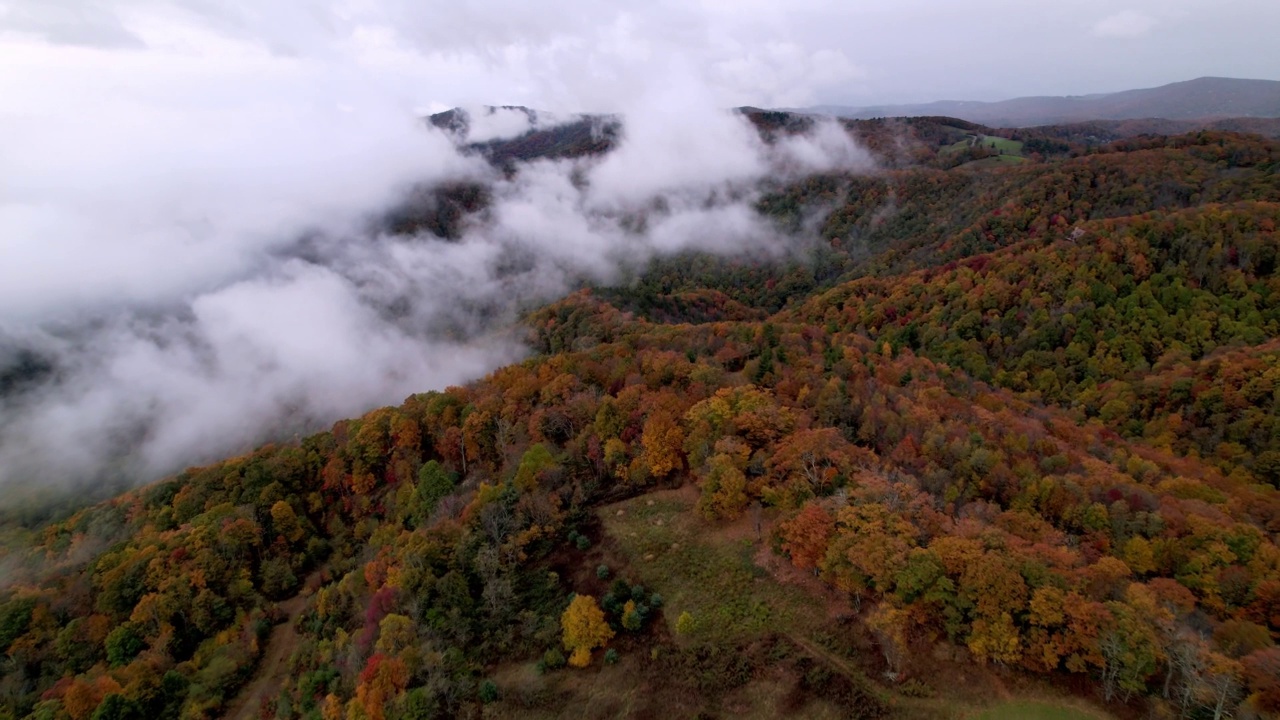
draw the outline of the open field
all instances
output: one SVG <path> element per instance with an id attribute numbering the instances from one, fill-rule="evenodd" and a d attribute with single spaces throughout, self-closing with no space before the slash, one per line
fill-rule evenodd
<path id="1" fill-rule="evenodd" d="M 1021 154 L 1023 146 L 1022 142 L 994 136 L 981 136 L 981 143 L 996 150 L 1002 151 L 1007 155 L 1017 155 Z"/>
<path id="2" fill-rule="evenodd" d="M 751 718 L 795 717 L 822 720 L 849 717 L 836 696 L 826 697 L 817 689 L 797 690 L 796 660 L 888 697 L 865 678 L 846 643 L 833 639 L 834 624 L 824 609 L 824 600 L 802 587 L 780 582 L 755 561 L 763 550 L 748 519 L 728 526 L 712 526 L 700 520 L 694 510 L 696 491 L 691 487 L 657 492 L 604 507 L 598 513 L 604 533 L 599 550 L 610 569 L 610 579 L 622 578 L 663 595 L 663 609 L 649 635 L 618 634 L 608 645 L 620 653 L 617 665 L 604 664 L 598 651 L 590 667 L 538 673 L 533 662 L 502 665 L 490 676 L 502 691 L 502 699 L 486 708 L 486 717 L 557 718 L 606 718 L 693 717 L 705 712 L 715 716 Z M 663 669 L 672 654 L 700 646 L 769 654 L 776 660 L 739 687 L 728 688 L 714 701 L 688 682 L 673 685 Z M 694 629 L 677 633 L 677 618 L 685 611 L 694 618 Z M 568 716 L 556 708 L 573 708 Z"/>
<path id="3" fill-rule="evenodd" d="M 746 532 L 715 532 L 700 521 L 693 508 L 696 495 L 670 492 L 655 494 L 602 509 L 601 516 L 607 533 L 629 559 L 636 578 L 665 597 L 665 617 L 673 634 L 680 613 L 689 612 L 694 620 L 694 637 L 707 640 L 739 641 L 770 632 L 786 634 L 813 631 L 824 618 L 813 613 L 814 599 L 802 589 L 777 583 L 753 561 L 758 549 L 752 528 L 742 527 Z"/>
<path id="4" fill-rule="evenodd" d="M 995 136 L 979 135 L 970 135 L 964 139 L 945 147 L 939 151 L 943 154 L 948 154 L 960 152 L 975 146 L 981 146 L 1003 153 L 1002 157 L 1011 156 L 1020 157 L 1024 146 L 1022 142 Z"/>

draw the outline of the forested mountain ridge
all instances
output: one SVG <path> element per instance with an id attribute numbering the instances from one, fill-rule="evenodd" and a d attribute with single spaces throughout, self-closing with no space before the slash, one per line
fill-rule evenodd
<path id="1" fill-rule="evenodd" d="M 810 107 L 808 111 L 847 117 L 861 118 L 912 115 L 949 115 L 998 127 L 1017 127 L 1097 120 L 1117 120 L 1150 118 L 1181 120 L 1229 117 L 1280 117 L 1280 81 L 1203 77 L 1157 87 L 1081 96 L 1045 97 L 1024 97 L 994 102 L 944 101 L 922 104 L 857 108 L 833 106 Z"/>
<path id="2" fill-rule="evenodd" d="M 1280 710 L 1280 435 L 1278 431 L 1280 145 L 1259 137 L 1217 132 L 1126 140 L 1095 148 L 1065 143 L 1017 165 L 971 165 L 992 158 L 987 130 L 931 118 L 852 126 L 887 168 L 871 176 L 830 174 L 775 188 L 758 203 L 782 231 L 819 237 L 786 259 L 731 261 L 698 255 L 655 261 L 627 287 L 585 289 L 526 316 L 532 357 L 468 386 L 422 394 L 303 439 L 186 472 L 40 528 L 15 530 L 0 552 L 0 718 L 220 717 L 255 671 L 282 599 L 305 596 L 285 681 L 254 717 L 714 716 L 744 713 L 864 717 L 943 717 L 975 700 L 946 681 L 969 662 L 1011 682 L 1044 678 L 1123 716 L 1273 715 Z M 774 556 L 793 564 L 801 601 L 782 593 L 784 570 L 765 570 Z M 720 579 L 695 574 L 698 567 L 727 568 Z"/>

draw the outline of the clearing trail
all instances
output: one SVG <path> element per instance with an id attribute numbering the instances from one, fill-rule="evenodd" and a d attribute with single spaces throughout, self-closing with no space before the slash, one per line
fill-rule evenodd
<path id="1" fill-rule="evenodd" d="M 844 658 L 814 642 L 796 633 L 787 633 L 786 637 L 793 643 L 813 657 L 825 663 L 832 669 L 857 682 L 862 680 L 864 676 L 858 668 Z"/>
<path id="2" fill-rule="evenodd" d="M 229 704 L 223 717 L 229 720 L 255 720 L 260 717 L 262 704 L 277 693 L 283 680 L 288 674 L 287 661 L 301 639 L 295 628 L 295 624 L 310 599 L 310 594 L 303 591 L 316 587 L 320 578 L 321 570 L 315 570 L 302 584 L 303 590 L 293 597 L 278 604 L 278 608 L 286 616 L 283 622 L 273 628 L 267 640 L 266 647 L 254 675 Z"/>

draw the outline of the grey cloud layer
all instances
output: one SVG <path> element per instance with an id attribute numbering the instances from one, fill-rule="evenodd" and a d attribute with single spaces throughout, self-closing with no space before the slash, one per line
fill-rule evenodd
<path id="1" fill-rule="evenodd" d="M 294 57 L 357 56 L 381 69 L 386 84 L 427 90 L 426 102 L 457 104 L 516 103 L 567 111 L 616 109 L 614 102 L 644 78 L 650 66 L 677 58 L 697 74 L 710 79 L 723 105 L 877 104 L 955 99 L 996 100 L 1025 95 L 1104 92 L 1157 85 L 1207 75 L 1279 79 L 1280 49 L 1272 29 L 1280 25 L 1280 4 L 1266 0 L 1077 0 L 1070 2 L 995 0 L 851 0 L 714 0 L 631 2 L 564 0 L 532 3 L 509 0 L 298 0 L 285 3 L 223 0 L 0 0 L 0 29 L 42 37 L 56 43 L 124 48 L 154 45 L 180 23 L 195 24 L 225 36 L 251 40 L 271 52 Z"/>

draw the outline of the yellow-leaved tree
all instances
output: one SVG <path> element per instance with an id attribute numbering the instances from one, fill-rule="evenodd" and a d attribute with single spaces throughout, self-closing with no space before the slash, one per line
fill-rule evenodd
<path id="1" fill-rule="evenodd" d="M 653 477 L 662 478 L 679 469 L 682 464 L 682 446 L 685 440 L 684 434 L 678 423 L 669 413 L 660 410 L 651 414 L 643 427 L 641 441 L 643 449 L 642 457 Z"/>
<path id="2" fill-rule="evenodd" d="M 592 650 L 605 644 L 614 636 L 614 632 L 605 621 L 603 612 L 598 605 L 594 597 L 586 595 L 576 595 L 561 617 L 562 639 L 565 649 L 571 653 L 568 663 L 575 667 L 586 667 L 589 663 Z"/>

